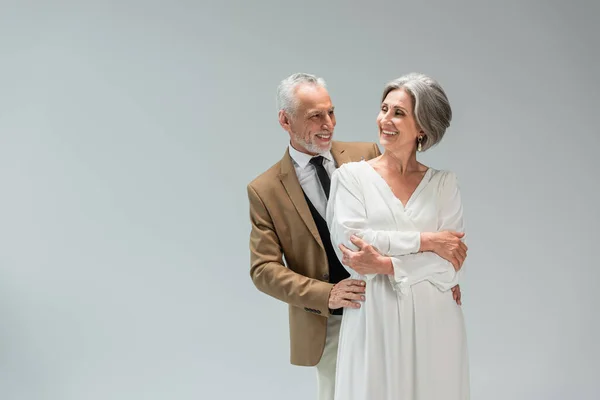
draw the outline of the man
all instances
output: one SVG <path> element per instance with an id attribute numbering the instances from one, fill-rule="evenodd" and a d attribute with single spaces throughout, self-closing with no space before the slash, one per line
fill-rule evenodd
<path id="1" fill-rule="evenodd" d="M 377 145 L 370 143 L 345 143 L 332 141 L 336 122 L 334 108 L 323 80 L 309 74 L 300 73 L 289 76 L 280 83 L 277 94 L 280 126 L 290 135 L 290 143 L 282 159 L 248 185 L 248 191 L 252 229 L 250 237 L 251 265 L 250 274 L 256 287 L 263 292 L 289 304 L 291 355 L 291 364 L 303 366 L 316 366 L 320 400 L 333 400 L 338 338 L 343 307 L 359 308 L 366 282 L 351 279 L 334 252 L 325 220 L 325 214 L 331 174 L 343 163 L 370 159 L 380 155 Z M 422 233 L 417 239 L 420 248 L 406 251 L 433 251 L 445 258 L 461 265 L 466 255 L 466 248 L 460 240 L 461 234 L 453 232 Z M 368 263 L 376 250 L 357 240 L 360 250 L 348 255 L 356 265 Z M 456 289 L 454 298 L 460 302 L 460 291 Z"/>

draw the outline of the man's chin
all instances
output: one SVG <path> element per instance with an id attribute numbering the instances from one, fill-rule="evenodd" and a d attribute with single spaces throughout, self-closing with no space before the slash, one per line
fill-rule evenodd
<path id="1" fill-rule="evenodd" d="M 321 145 L 317 146 L 317 145 L 312 146 L 311 152 L 322 154 L 327 152 L 331 150 L 332 145 L 332 141 L 328 141 L 330 142 L 326 145 Z"/>
<path id="2" fill-rule="evenodd" d="M 318 145 L 314 143 L 309 144 L 299 140 L 297 142 L 306 152 L 314 154 L 322 154 L 327 152 L 331 150 L 332 145 L 332 141 L 330 140 L 328 144 L 322 145 Z"/>
<path id="3" fill-rule="evenodd" d="M 325 153 L 331 150 L 332 145 L 331 143 L 325 147 L 321 150 L 321 153 Z"/>

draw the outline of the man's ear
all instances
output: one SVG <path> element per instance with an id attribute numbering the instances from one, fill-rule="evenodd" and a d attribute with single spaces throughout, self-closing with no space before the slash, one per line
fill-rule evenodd
<path id="1" fill-rule="evenodd" d="M 290 122 L 290 118 L 288 114 L 283 110 L 280 110 L 278 115 L 280 124 L 285 130 L 289 132 L 291 129 Z"/>

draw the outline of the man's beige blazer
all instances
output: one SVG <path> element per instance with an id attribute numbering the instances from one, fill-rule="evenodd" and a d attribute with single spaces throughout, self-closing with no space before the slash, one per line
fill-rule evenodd
<path id="1" fill-rule="evenodd" d="M 329 268 L 325 250 L 297 177 L 289 151 L 286 150 L 284 157 L 277 163 L 250 183 L 247 188 L 250 206 L 250 218 L 252 227 L 250 237 L 251 268 L 250 274 L 255 285 L 259 290 L 289 304 L 289 313 L 291 352 L 291 363 L 296 365 L 313 366 L 318 363 L 323 352 L 326 336 L 327 317 L 329 317 L 328 298 L 333 285 L 329 283 Z M 331 152 L 337 166 L 353 161 L 368 160 L 380 154 L 378 147 L 372 143 L 355 143 L 333 142 Z"/>

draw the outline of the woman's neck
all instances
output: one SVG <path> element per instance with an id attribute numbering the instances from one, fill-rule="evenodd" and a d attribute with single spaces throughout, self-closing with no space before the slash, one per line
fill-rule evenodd
<path id="1" fill-rule="evenodd" d="M 379 161 L 386 167 L 393 170 L 401 174 L 405 174 L 413 172 L 421 171 L 422 165 L 416 160 L 416 151 L 413 149 L 401 149 L 394 151 L 386 149 Z"/>

